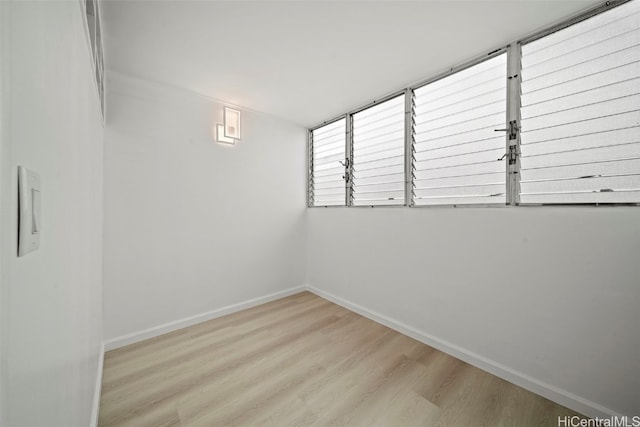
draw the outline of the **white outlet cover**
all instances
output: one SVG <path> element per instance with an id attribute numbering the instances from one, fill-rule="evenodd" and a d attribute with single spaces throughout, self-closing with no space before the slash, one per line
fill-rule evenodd
<path id="1" fill-rule="evenodd" d="M 18 246 L 18 256 L 22 256 L 39 248 L 40 236 L 42 229 L 40 199 L 41 201 L 40 180 L 40 175 L 24 167 L 18 166 L 18 193 L 19 213 Z"/>

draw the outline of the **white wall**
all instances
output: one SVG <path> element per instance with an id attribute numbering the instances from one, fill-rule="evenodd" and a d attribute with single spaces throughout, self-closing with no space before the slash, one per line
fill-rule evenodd
<path id="1" fill-rule="evenodd" d="M 631 415 L 640 413 L 640 361 L 639 357 L 640 341 L 640 208 L 549 207 L 545 208 L 442 208 L 310 209 L 308 213 L 309 241 L 309 283 L 317 288 L 399 322 L 441 343 L 441 347 L 472 355 L 467 358 L 508 376 L 593 415 L 614 412 Z"/>
<path id="2" fill-rule="evenodd" d="M 243 111 L 242 139 L 235 147 L 212 142 L 212 125 L 222 122 L 223 105 L 212 100 L 165 86 L 108 73 L 108 120 L 105 132 L 105 338 L 109 340 L 186 318 L 304 284 L 306 257 L 305 228 L 306 130 L 265 114 Z"/>
<path id="3" fill-rule="evenodd" d="M 62 2 L 0 2 L 2 39 L 1 60 L 2 91 L 1 124 L 1 208 L 2 394 L 2 425 L 9 427 L 54 426 L 86 426 L 90 423 L 102 336 L 102 127 L 97 96 L 79 1 Z M 24 165 L 41 175 L 42 213 L 42 232 L 39 251 L 17 258 L 17 165 Z"/>

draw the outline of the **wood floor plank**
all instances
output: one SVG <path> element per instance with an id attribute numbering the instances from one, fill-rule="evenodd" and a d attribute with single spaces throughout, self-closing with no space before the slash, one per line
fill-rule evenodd
<path id="1" fill-rule="evenodd" d="M 578 414 L 308 292 L 298 294 L 108 352 L 105 356 L 105 363 L 99 425 L 136 427 L 179 426 L 199 427 L 222 426 L 470 426 L 532 426 L 555 425 L 558 416 Z"/>
<path id="2" fill-rule="evenodd" d="M 213 340 L 224 340 L 228 335 L 235 336 L 255 330 L 262 330 L 268 328 L 271 323 L 292 320 L 309 310 L 320 307 L 327 308 L 327 302 L 322 300 L 306 298 L 295 298 L 289 297 L 226 316 L 201 323 L 118 349 L 107 352 L 105 359 L 114 368 L 122 364 L 133 363 L 137 365 L 145 362 L 145 358 L 150 358 L 155 361 L 159 360 L 165 352 L 171 356 L 176 349 L 190 342 L 206 340 L 209 344 L 214 341 L 206 339 L 208 335 L 214 335 Z"/>
<path id="3" fill-rule="evenodd" d="M 233 375 L 257 357 L 262 357 L 265 353 L 285 348 L 286 344 L 292 340 L 302 337 L 317 328 L 335 321 L 338 317 L 332 316 L 318 319 L 315 315 L 308 319 L 299 320 L 294 324 L 289 326 L 290 333 L 285 335 L 278 334 L 271 331 L 263 331 L 265 335 L 261 339 L 243 340 L 241 345 L 230 344 L 227 348 L 216 350 L 211 347 L 207 353 L 197 354 L 195 358 L 188 358 L 168 368 L 163 366 L 144 377 L 138 378 L 134 383 L 123 385 L 122 389 L 111 389 L 103 399 L 107 404 L 116 402 L 120 403 L 127 402 L 127 406 L 119 408 L 113 416 L 115 421 L 122 420 L 137 416 L 152 408 L 160 402 L 172 400 L 186 394 L 190 389 L 218 376 Z M 138 393 L 143 389 L 145 393 Z M 219 353 L 220 358 L 216 357 Z"/>
<path id="4" fill-rule="evenodd" d="M 169 350 L 162 352 L 155 352 L 123 365 L 110 366 L 110 377 L 104 379 L 103 390 L 103 396 L 110 396 L 113 389 L 122 396 L 123 389 L 135 387 L 137 382 L 150 382 L 157 376 L 166 376 L 175 371 L 179 374 L 190 365 L 198 365 L 207 361 L 215 351 L 218 361 L 235 358 L 239 349 L 247 350 L 256 346 L 273 345 L 267 337 L 274 337 L 279 327 L 291 332 L 298 329 L 304 329 L 305 325 L 318 321 L 316 317 L 308 314 L 317 314 L 321 316 L 330 314 L 332 307 L 319 306 L 312 308 L 308 308 L 303 315 L 286 316 L 246 331 L 240 330 L 230 336 L 224 335 L 222 340 L 215 336 L 207 336 L 194 339 L 190 342 L 183 342 L 178 345 L 168 346 Z M 289 326 L 291 322 L 295 323 L 294 327 Z"/>
<path id="5" fill-rule="evenodd" d="M 228 413 L 231 406 L 240 405 L 247 400 L 253 401 L 252 395 L 258 396 L 276 393 L 272 390 L 265 392 L 264 387 L 271 385 L 278 387 L 277 381 L 287 378 L 289 370 L 310 368 L 323 370 L 323 368 L 309 360 L 305 356 L 311 352 L 318 351 L 331 343 L 321 334 L 316 332 L 305 338 L 288 345 L 286 351 L 270 354 L 246 366 L 242 377 L 230 376 L 220 381 L 211 382 L 203 385 L 194 390 L 198 394 L 194 397 L 190 394 L 184 396 L 179 403 L 181 420 L 195 424 L 196 420 L 207 419 L 212 413 L 211 409 L 227 407 L 223 410 Z M 222 415 L 222 410 L 214 412 L 214 416 L 218 417 Z"/>

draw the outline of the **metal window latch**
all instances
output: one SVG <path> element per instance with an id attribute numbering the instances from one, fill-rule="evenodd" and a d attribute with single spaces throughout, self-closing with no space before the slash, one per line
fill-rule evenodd
<path id="1" fill-rule="evenodd" d="M 507 153 L 506 153 L 498 159 L 496 160 L 501 161 L 506 157 L 508 157 L 508 165 L 512 165 L 516 164 L 518 154 L 516 145 L 510 145 Z"/>
<path id="2" fill-rule="evenodd" d="M 509 122 L 509 127 L 505 129 L 494 129 L 494 131 L 499 132 L 508 132 L 509 138 L 509 140 L 515 140 L 517 137 L 517 133 L 519 130 L 519 128 L 516 120 L 513 120 Z"/>
<path id="3" fill-rule="evenodd" d="M 350 179 L 350 176 L 348 171 L 350 164 L 350 160 L 347 156 L 347 158 L 345 158 L 345 162 L 339 161 L 340 164 L 345 167 L 345 175 L 342 176 L 343 179 L 348 183 Z"/>
<path id="4" fill-rule="evenodd" d="M 517 160 L 517 156 L 518 154 L 516 145 L 511 145 L 509 146 L 508 157 L 509 165 L 515 165 Z"/>

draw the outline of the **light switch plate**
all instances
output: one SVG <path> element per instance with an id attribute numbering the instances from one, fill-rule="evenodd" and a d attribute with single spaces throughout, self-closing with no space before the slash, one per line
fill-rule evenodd
<path id="1" fill-rule="evenodd" d="M 18 237 L 18 256 L 22 256 L 39 248 L 40 236 L 42 230 L 41 215 L 41 208 L 40 175 L 24 167 L 18 166 L 18 192 L 19 214 Z"/>

